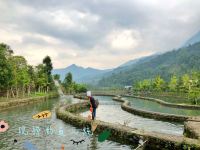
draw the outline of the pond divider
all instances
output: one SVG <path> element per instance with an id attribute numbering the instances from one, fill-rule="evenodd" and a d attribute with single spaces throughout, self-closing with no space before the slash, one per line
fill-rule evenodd
<path id="1" fill-rule="evenodd" d="M 198 139 L 200 140 L 200 117 L 194 117 L 189 119 L 185 122 L 184 123 L 184 135 L 188 137 Z"/>
<path id="2" fill-rule="evenodd" d="M 176 108 L 191 109 L 200 110 L 200 106 L 192 105 L 181 104 L 177 104 L 166 102 L 160 99 L 153 98 L 147 97 L 138 96 L 132 95 L 120 95 L 124 97 L 129 97 L 141 99 L 146 100 L 152 101 L 160 104 L 164 106 L 172 107 Z"/>
<path id="3" fill-rule="evenodd" d="M 160 120 L 166 121 L 179 122 L 183 122 L 190 118 L 189 116 L 178 115 L 162 113 L 149 111 L 144 110 L 135 108 L 130 106 L 130 102 L 127 100 L 123 98 L 118 96 L 119 97 L 114 97 L 113 100 L 120 102 L 122 102 L 121 108 L 125 111 L 129 112 L 130 113 L 144 117 L 149 118 Z"/>
<path id="4" fill-rule="evenodd" d="M 106 129 L 111 131 L 111 135 L 109 139 L 120 142 L 132 144 L 139 144 L 140 139 L 141 140 L 146 141 L 145 144 L 144 149 L 148 149 L 146 150 L 153 149 L 172 149 L 176 150 L 181 149 L 192 149 L 199 150 L 200 148 L 200 140 L 198 139 L 194 139 L 183 136 L 181 136 L 166 134 L 154 132 L 150 132 L 133 128 L 127 126 L 116 124 L 106 122 L 97 120 L 94 121 L 98 124 L 96 131 L 95 129 L 95 133 L 99 134 L 100 133 Z M 77 127 L 82 128 L 86 126 L 87 125 L 91 125 L 92 121 L 87 118 L 83 117 L 74 113 L 77 111 L 83 110 L 90 107 L 89 101 L 85 101 L 79 103 L 61 106 L 56 109 L 56 114 L 58 118 Z M 128 102 L 120 99 L 119 101 L 123 102 L 124 105 L 128 105 Z M 79 96 L 75 96 L 77 99 L 78 97 L 82 99 L 86 98 L 83 95 L 82 98 L 79 94 Z"/>

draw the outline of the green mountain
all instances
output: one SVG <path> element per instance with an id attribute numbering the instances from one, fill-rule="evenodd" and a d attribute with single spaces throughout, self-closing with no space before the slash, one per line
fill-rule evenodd
<path id="1" fill-rule="evenodd" d="M 148 61 L 153 58 L 154 58 L 159 54 L 155 54 L 153 55 L 147 56 L 139 58 L 138 58 L 131 60 L 128 61 L 116 68 L 115 69 L 123 68 L 133 65 L 143 62 Z"/>
<path id="2" fill-rule="evenodd" d="M 106 76 L 101 79 L 98 84 L 101 86 L 109 87 L 110 86 L 118 86 L 131 85 L 135 83 L 140 80 L 152 78 L 156 76 L 157 75 L 162 75 L 160 76 L 166 80 L 168 80 L 174 74 L 179 76 L 185 73 L 189 73 L 194 70 L 200 70 L 200 42 L 199 42 L 192 45 L 175 50 L 162 54 L 145 61 L 138 62 L 134 64 L 127 67 L 121 67 L 120 71 L 116 71 L 114 70 L 108 73 L 110 74 Z"/>
<path id="3" fill-rule="evenodd" d="M 184 45 L 187 46 L 191 44 L 193 44 L 199 42 L 200 42 L 200 31 L 198 32 L 194 35 L 187 41 L 186 42 Z"/>
<path id="4" fill-rule="evenodd" d="M 74 64 L 71 65 L 65 68 L 58 69 L 54 69 L 52 72 L 53 76 L 54 74 L 58 74 L 60 75 L 60 79 L 63 81 L 67 73 L 71 72 L 73 76 L 73 80 L 79 83 L 89 83 L 87 82 L 92 81 L 95 82 L 92 80 L 94 76 L 96 77 L 97 75 L 97 77 L 102 75 L 107 72 L 110 71 L 109 69 L 105 70 L 96 69 L 88 67 L 89 68 L 84 68 L 80 66 L 78 66 Z"/>

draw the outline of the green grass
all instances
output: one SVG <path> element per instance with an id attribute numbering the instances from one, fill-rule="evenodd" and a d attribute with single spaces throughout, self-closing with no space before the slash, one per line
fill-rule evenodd
<path id="1" fill-rule="evenodd" d="M 50 93 L 41 93 L 38 92 L 30 94 L 29 98 L 30 97 L 34 97 L 41 96 L 46 96 Z"/>
<path id="2" fill-rule="evenodd" d="M 17 100 L 19 99 L 20 101 L 20 99 L 31 98 L 45 96 L 49 95 L 49 94 L 53 92 L 45 93 L 35 92 L 37 93 L 32 93 L 28 96 L 29 95 L 25 95 L 24 97 L 21 96 L 17 98 L 8 98 L 8 99 L 5 97 L 0 97 L 0 102 L 4 102 L 8 101 Z"/>
<path id="3" fill-rule="evenodd" d="M 158 93 L 154 92 L 153 93 L 145 94 L 140 94 L 141 96 L 155 98 L 160 99 L 167 102 L 171 103 L 180 104 L 187 104 L 192 105 L 193 103 L 194 102 L 190 99 L 188 99 L 186 94 L 184 93 L 176 93 L 162 92 L 163 93 L 157 92 Z"/>

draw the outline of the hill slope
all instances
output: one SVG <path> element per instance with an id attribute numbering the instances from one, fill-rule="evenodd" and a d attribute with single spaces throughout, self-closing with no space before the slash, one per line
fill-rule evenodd
<path id="1" fill-rule="evenodd" d="M 147 56 L 135 59 L 131 60 L 128 61 L 116 68 L 116 69 L 124 67 L 126 67 L 138 64 L 149 60 L 156 57 L 158 55 L 156 54 L 148 56 Z"/>
<path id="2" fill-rule="evenodd" d="M 71 65 L 65 68 L 59 69 L 54 69 L 52 72 L 52 74 L 58 74 L 60 75 L 60 79 L 63 81 L 67 73 L 71 72 L 73 76 L 73 80 L 80 83 L 81 82 L 85 82 L 87 81 L 94 76 L 98 76 L 111 70 L 101 70 L 92 68 L 88 67 L 90 68 L 85 68 L 78 66 L 74 64 Z"/>
<path id="3" fill-rule="evenodd" d="M 135 83 L 136 81 L 155 77 L 157 75 L 161 75 L 164 79 L 168 80 L 172 74 L 181 75 L 185 73 L 191 72 L 193 70 L 200 70 L 200 42 L 197 43 L 183 48 L 182 48 L 159 55 L 147 61 L 146 61 L 132 65 L 127 68 L 126 69 L 122 67 L 121 71 L 115 72 L 110 73 L 110 75 L 101 79 L 99 82 L 100 87 L 101 86 L 118 86 L 129 85 Z"/>
<path id="4" fill-rule="evenodd" d="M 184 45 L 187 46 L 191 44 L 193 44 L 199 42 L 200 42 L 200 31 L 197 33 L 188 40 Z"/>

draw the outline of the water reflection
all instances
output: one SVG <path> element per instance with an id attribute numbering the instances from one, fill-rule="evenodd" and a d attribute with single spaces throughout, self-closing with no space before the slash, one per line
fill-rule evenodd
<path id="1" fill-rule="evenodd" d="M 173 114 L 182 115 L 192 116 L 196 116 L 200 115 L 200 110 L 184 109 L 178 108 L 174 108 L 161 105 L 155 102 L 150 101 L 146 100 L 139 99 L 135 98 L 131 98 L 127 97 L 125 98 L 130 101 L 130 102 L 133 107 L 145 110 L 157 112 Z"/>
<path id="2" fill-rule="evenodd" d="M 122 110 L 121 108 L 121 104 L 120 102 L 116 102 L 112 100 L 112 97 L 102 96 L 96 96 L 96 97 L 99 101 L 100 104 L 97 110 L 97 120 L 101 120 L 117 124 L 123 124 L 127 123 L 128 126 L 141 129 L 142 130 L 159 132 L 168 134 L 181 135 L 183 134 L 183 124 L 174 123 L 161 121 L 156 120 L 152 119 L 145 118 L 135 115 L 134 115 Z M 90 114 L 90 111 L 87 111 L 80 114 L 86 117 Z"/>
<path id="3" fill-rule="evenodd" d="M 4 133 L 0 133 L 0 149 L 5 150 L 22 150 L 25 141 L 29 141 L 36 146 L 38 150 L 57 150 L 61 149 L 62 145 L 63 145 L 65 149 L 70 150 L 84 150 L 88 149 L 93 150 L 97 149 L 101 150 L 120 149 L 122 145 L 128 149 L 132 149 L 134 146 L 127 145 L 123 145 L 119 143 L 111 141 L 107 141 L 100 143 L 95 135 L 90 138 L 84 136 L 82 129 L 78 129 L 56 118 L 55 111 L 55 106 L 58 105 L 58 102 L 61 101 L 64 103 L 75 103 L 80 101 L 79 99 L 75 99 L 71 97 L 62 96 L 61 99 L 54 99 L 42 102 L 43 103 L 37 103 L 29 105 L 18 107 L 4 111 L 0 112 L 0 120 L 5 120 L 9 123 L 10 127 L 8 131 Z M 50 119 L 36 120 L 32 119 L 33 115 L 45 110 L 49 110 L 52 112 L 52 116 Z M 39 137 L 32 134 L 33 126 L 38 126 L 42 129 Z M 55 132 L 52 136 L 51 134 L 47 135 L 44 130 L 47 126 L 51 125 Z M 29 135 L 23 135 L 19 134 L 19 127 L 23 127 L 21 126 L 25 126 L 27 131 L 29 131 Z M 85 142 L 77 145 L 70 141 L 71 139 L 80 140 L 85 138 Z M 58 129 L 63 129 L 64 136 L 60 136 L 58 133 Z M 15 144 L 14 141 L 16 138 L 17 142 Z"/>

